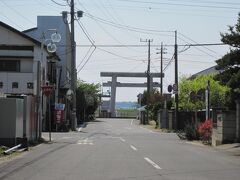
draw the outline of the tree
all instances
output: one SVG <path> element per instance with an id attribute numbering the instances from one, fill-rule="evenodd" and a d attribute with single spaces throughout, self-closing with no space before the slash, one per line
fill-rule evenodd
<path id="1" fill-rule="evenodd" d="M 150 119 L 155 120 L 157 124 L 157 114 L 159 110 L 164 108 L 164 98 L 157 89 L 153 89 L 150 93 L 149 98 L 149 105 L 146 107 L 149 111 Z M 143 106 L 147 104 L 147 91 L 144 91 L 141 100 L 141 105 Z M 171 109 L 172 105 L 172 101 L 168 101 L 167 104 L 167 109 Z"/>
<path id="2" fill-rule="evenodd" d="M 229 108 L 234 109 L 235 109 L 235 100 L 240 98 L 240 46 L 240 14 L 239 12 L 237 24 L 233 26 L 229 26 L 229 32 L 227 33 L 221 33 L 221 41 L 226 44 L 229 44 L 231 47 L 230 52 L 225 55 L 220 59 L 216 61 L 217 65 L 216 69 L 221 70 L 221 73 L 216 76 L 216 79 L 220 81 L 222 85 L 226 85 L 231 88 L 230 89 L 228 104 Z"/>
<path id="3" fill-rule="evenodd" d="M 90 117 L 94 117 L 94 113 L 95 113 L 99 105 L 99 93 L 100 95 L 99 86 L 100 88 L 99 84 L 90 84 L 82 81 L 78 81 L 77 83 L 76 98 L 76 107 L 78 122 L 80 122 L 84 120 L 90 120 Z"/>
<path id="4" fill-rule="evenodd" d="M 225 106 L 227 99 L 226 95 L 229 91 L 229 89 L 227 86 L 221 85 L 218 81 L 214 80 L 214 75 L 206 75 L 202 76 L 197 76 L 196 78 L 192 79 L 187 79 L 186 77 L 182 77 L 179 84 L 179 108 L 185 110 L 189 110 L 204 109 L 205 107 L 205 99 L 203 98 L 197 98 L 195 102 L 191 101 L 190 98 L 190 93 L 193 92 L 196 94 L 200 91 L 204 94 L 206 86 L 206 81 L 209 80 L 210 82 L 210 101 L 212 106 L 215 107 L 221 107 Z"/>

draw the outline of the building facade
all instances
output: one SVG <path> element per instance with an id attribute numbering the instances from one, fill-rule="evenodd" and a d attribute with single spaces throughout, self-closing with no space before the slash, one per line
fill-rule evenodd
<path id="1" fill-rule="evenodd" d="M 23 131 L 22 137 L 27 135 L 28 138 L 32 140 L 39 138 L 41 133 L 42 128 L 42 118 L 46 116 L 46 97 L 43 96 L 42 92 L 41 87 L 47 80 L 47 73 L 48 65 L 46 60 L 51 56 L 46 49 L 42 44 L 42 43 L 32 38 L 12 27 L 0 21 L 0 89 L 0 94 L 4 94 L 4 97 L 21 99 L 25 99 L 23 102 L 24 111 L 22 115 L 22 120 L 18 122 L 23 124 L 20 127 L 26 126 L 28 128 Z M 11 114 L 7 114 L 9 118 L 0 119 L 1 123 L 6 125 L 10 122 L 10 118 Z M 9 109 L 14 111 L 10 106 Z M 4 111 L 0 114 L 3 115 Z"/>
<path id="2" fill-rule="evenodd" d="M 37 27 L 23 31 L 24 33 L 33 38 L 44 43 L 46 45 L 48 44 L 52 34 L 56 31 L 61 35 L 61 41 L 55 45 L 57 46 L 56 54 L 59 58 L 58 62 L 54 64 L 54 68 L 56 76 L 53 81 L 49 81 L 55 85 L 56 89 L 55 94 L 55 98 L 52 102 L 64 104 L 65 108 L 64 118 L 65 124 L 70 124 L 71 114 L 70 110 L 71 108 L 71 101 L 68 96 L 71 86 L 71 73 L 72 69 L 71 64 L 71 55 L 72 51 L 71 42 L 71 34 L 69 28 L 68 23 L 66 24 L 63 20 L 62 16 L 37 16 Z M 49 71 L 47 74 L 51 74 Z M 52 64 L 49 65 L 52 66 Z M 51 104 L 54 105 L 54 103 Z M 53 76 L 48 76 L 51 77 Z"/>

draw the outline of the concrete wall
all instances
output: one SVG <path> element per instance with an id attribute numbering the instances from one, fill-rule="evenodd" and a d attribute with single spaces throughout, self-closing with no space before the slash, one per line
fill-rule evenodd
<path id="1" fill-rule="evenodd" d="M 36 140 L 37 136 L 37 124 L 35 110 L 35 97 L 31 96 L 10 96 L 7 98 L 0 98 L 0 107 L 1 111 L 0 116 L 0 145 L 14 146 L 17 142 L 17 139 L 21 139 L 25 136 L 29 141 L 33 141 Z"/>
<path id="2" fill-rule="evenodd" d="M 168 120 L 169 126 L 168 124 L 170 130 L 171 129 L 175 129 L 175 123 L 176 125 L 175 120 L 175 112 L 173 111 L 168 111 Z"/>
<path id="3" fill-rule="evenodd" d="M 22 138 L 23 136 L 23 101 L 22 99 L 18 99 L 12 98 L 11 99 L 7 98 L 0 98 L 0 107 L 1 111 L 0 116 L 0 144 L 6 145 L 8 146 L 12 146 L 16 144 L 16 139 L 18 138 Z"/>
<path id="4" fill-rule="evenodd" d="M 212 140 L 212 145 L 215 146 L 225 143 L 232 142 L 234 142 L 236 138 L 236 112 L 234 111 L 218 111 L 214 114 L 217 114 L 213 117 L 216 118 L 213 122 L 217 122 L 213 125 Z"/>
<path id="5" fill-rule="evenodd" d="M 159 128 L 166 129 L 170 128 L 169 127 L 169 121 L 168 114 L 168 110 L 164 109 L 162 109 L 158 111 L 158 117 L 157 115 Z"/>

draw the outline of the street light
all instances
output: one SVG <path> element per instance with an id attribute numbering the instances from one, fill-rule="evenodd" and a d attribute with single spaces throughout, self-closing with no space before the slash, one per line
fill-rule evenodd
<path id="1" fill-rule="evenodd" d="M 57 43 L 61 41 L 61 35 L 57 32 L 56 32 L 51 35 L 51 39 L 52 41 Z"/>
<path id="2" fill-rule="evenodd" d="M 43 49 L 45 42 L 49 41 L 51 42 L 47 44 L 47 51 L 51 53 L 52 53 L 56 52 L 57 48 L 56 44 L 54 43 L 57 43 L 61 41 L 61 36 L 57 31 L 56 29 L 47 29 L 46 31 L 42 33 L 41 42 L 41 64 L 43 61 Z M 48 108 L 49 114 L 48 112 L 49 118 L 48 116 L 49 122 L 49 141 L 51 141 L 51 109 L 50 105 L 51 101 L 50 100 L 50 96 L 46 94 L 45 94 L 48 99 Z M 40 102 L 40 72 L 37 73 L 39 74 L 37 83 L 38 83 L 37 97 L 39 98 L 38 105 L 37 104 L 38 112 L 38 117 L 40 117 L 40 110 L 39 106 Z M 51 92 L 53 87 L 49 84 L 46 81 L 46 85 L 42 84 L 41 88 L 42 88 L 44 92 L 44 89 L 49 89 L 49 95 Z M 42 118 L 39 118 L 39 136 L 41 139 L 42 123 Z M 51 38 L 46 40 L 45 35 L 47 31 L 55 31 L 52 35 L 51 33 Z M 38 72 L 39 71 L 40 68 L 38 68 Z"/>

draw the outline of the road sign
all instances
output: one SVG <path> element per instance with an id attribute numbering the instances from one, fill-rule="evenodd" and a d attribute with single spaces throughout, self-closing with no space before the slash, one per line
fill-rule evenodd
<path id="1" fill-rule="evenodd" d="M 173 91 L 177 92 L 178 91 L 178 87 L 177 84 L 173 84 Z"/>
<path id="2" fill-rule="evenodd" d="M 173 85 L 169 85 L 168 88 L 168 92 L 172 92 L 173 87 L 171 86 Z"/>
<path id="3" fill-rule="evenodd" d="M 45 96 L 49 96 L 53 90 L 54 86 L 50 85 L 44 85 L 46 86 L 41 86 L 43 93 Z"/>

